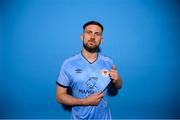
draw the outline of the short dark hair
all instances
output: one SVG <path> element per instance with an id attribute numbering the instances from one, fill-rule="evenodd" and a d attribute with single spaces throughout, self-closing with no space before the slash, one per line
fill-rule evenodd
<path id="1" fill-rule="evenodd" d="M 99 26 L 102 30 L 103 31 L 104 30 L 103 25 L 96 21 L 90 21 L 88 22 L 83 25 L 83 29 L 85 30 L 85 28 L 89 25 L 95 25 Z"/>

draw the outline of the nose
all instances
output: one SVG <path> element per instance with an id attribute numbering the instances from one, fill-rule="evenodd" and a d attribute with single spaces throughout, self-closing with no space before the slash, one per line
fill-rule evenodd
<path id="1" fill-rule="evenodd" d="M 95 34 L 91 34 L 91 38 L 95 38 Z"/>

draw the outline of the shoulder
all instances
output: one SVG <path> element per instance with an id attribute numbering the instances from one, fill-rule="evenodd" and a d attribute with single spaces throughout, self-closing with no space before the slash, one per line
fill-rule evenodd
<path id="1" fill-rule="evenodd" d="M 79 56 L 81 55 L 77 54 L 75 55 L 74 55 L 64 60 L 63 65 L 63 66 L 67 66 L 71 65 L 75 62 L 81 57 Z"/>
<path id="2" fill-rule="evenodd" d="M 113 61 L 111 57 L 100 54 L 99 55 L 100 59 L 102 59 L 104 61 L 113 63 Z"/>

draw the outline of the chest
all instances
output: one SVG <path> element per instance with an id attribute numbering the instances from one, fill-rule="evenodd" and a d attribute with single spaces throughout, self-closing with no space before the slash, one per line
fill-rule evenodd
<path id="1" fill-rule="evenodd" d="M 110 81 L 110 78 L 108 72 L 110 70 L 110 66 L 112 66 L 108 63 L 102 62 L 104 63 L 96 64 L 78 64 L 75 66 L 73 66 L 70 75 L 71 73 L 71 80 L 72 78 L 71 86 L 72 88 L 77 89 L 81 88 L 81 90 L 91 90 L 95 91 L 95 92 L 104 90 L 107 85 Z"/>

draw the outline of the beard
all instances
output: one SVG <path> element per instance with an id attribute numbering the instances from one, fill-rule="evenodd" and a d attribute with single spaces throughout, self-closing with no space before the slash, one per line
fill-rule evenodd
<path id="1" fill-rule="evenodd" d="M 89 39 L 87 43 L 85 43 L 83 42 L 83 46 L 85 48 L 85 50 L 87 50 L 88 52 L 90 52 L 90 53 L 94 53 L 99 51 L 99 44 L 101 44 L 99 43 L 99 44 L 96 44 L 96 41 L 94 39 L 90 39 L 90 40 Z M 94 44 L 94 45 L 91 45 Z M 90 42 L 92 42 L 90 43 Z M 92 43 L 92 44 L 91 43 Z"/>

